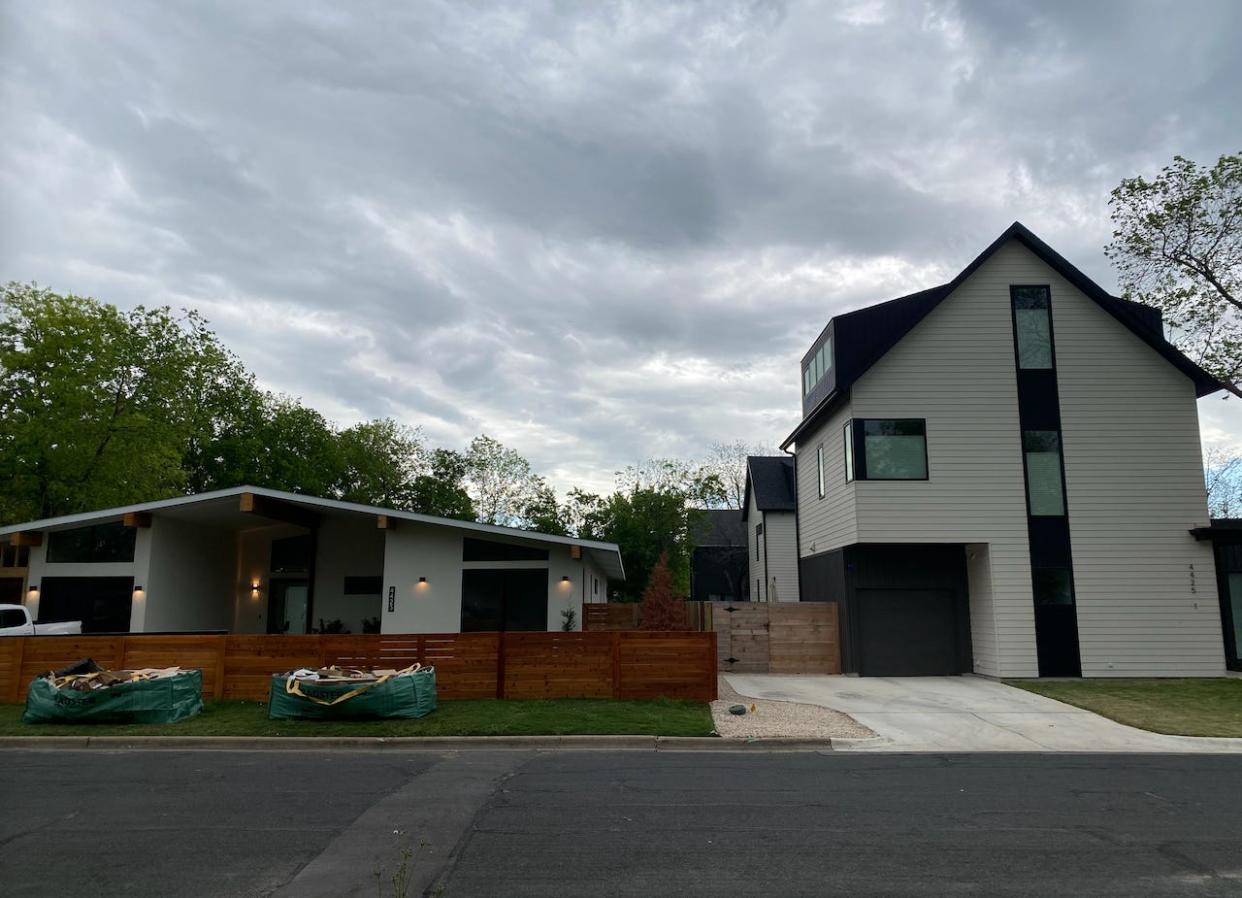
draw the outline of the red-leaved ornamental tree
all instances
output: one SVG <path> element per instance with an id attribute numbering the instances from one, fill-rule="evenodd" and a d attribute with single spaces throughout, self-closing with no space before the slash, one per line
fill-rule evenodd
<path id="1" fill-rule="evenodd" d="M 640 628 L 644 630 L 670 631 L 687 629 L 687 621 L 685 601 L 674 590 L 672 576 L 668 566 L 667 553 L 662 553 L 651 573 L 648 585 L 643 594 L 640 607 Z"/>

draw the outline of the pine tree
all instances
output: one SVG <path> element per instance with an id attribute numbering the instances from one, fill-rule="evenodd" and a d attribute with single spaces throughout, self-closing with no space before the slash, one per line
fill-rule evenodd
<path id="1" fill-rule="evenodd" d="M 640 608 L 640 628 L 644 630 L 669 631 L 687 629 L 687 622 L 685 602 L 674 590 L 672 577 L 668 564 L 667 553 L 663 553 L 652 570 L 648 585 L 643 595 Z"/>

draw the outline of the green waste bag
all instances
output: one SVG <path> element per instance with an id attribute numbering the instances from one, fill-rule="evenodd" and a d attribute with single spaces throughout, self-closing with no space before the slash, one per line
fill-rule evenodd
<path id="1" fill-rule="evenodd" d="M 296 688 L 303 694 L 289 693 L 287 675 L 274 675 L 271 680 L 269 696 L 269 719 L 315 719 L 319 720 L 421 718 L 436 709 L 436 685 L 434 667 L 422 667 L 415 671 L 390 677 L 385 681 L 361 687 L 355 683 L 321 683 L 306 680 L 296 681 Z M 355 690 L 355 695 L 339 700 Z"/>
<path id="2" fill-rule="evenodd" d="M 122 683 L 92 691 L 81 691 L 58 687 L 42 677 L 30 684 L 22 720 L 26 723 L 141 724 L 173 723 L 196 715 L 202 711 L 202 673 L 196 669 L 156 679 Z"/>

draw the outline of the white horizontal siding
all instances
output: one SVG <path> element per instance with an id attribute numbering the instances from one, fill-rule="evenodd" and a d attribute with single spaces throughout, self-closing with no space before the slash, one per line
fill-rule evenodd
<path id="1" fill-rule="evenodd" d="M 767 563 L 767 579 L 765 584 L 771 600 L 771 583 L 776 582 L 775 598 L 781 602 L 799 602 L 799 580 L 797 546 L 797 528 L 794 512 L 767 512 L 764 516 Z"/>
<path id="2" fill-rule="evenodd" d="M 763 544 L 756 532 L 756 526 L 763 522 L 763 513 L 758 510 L 752 491 L 748 507 L 748 515 L 745 523 L 748 534 L 749 587 L 752 602 L 766 602 L 766 587 L 764 581 L 763 552 Z"/>
<path id="3" fill-rule="evenodd" d="M 816 430 L 800 439 L 797 445 L 797 489 L 799 524 L 799 557 L 814 555 L 850 545 L 858 541 L 854 499 L 855 485 L 845 481 L 842 427 L 851 416 L 848 403 Z M 822 443 L 825 455 L 825 496 L 821 499 L 818 494 L 817 449 Z"/>
<path id="4" fill-rule="evenodd" d="M 854 418 L 926 418 L 929 478 L 926 482 L 858 482 L 855 495 L 858 535 L 860 542 L 966 543 L 988 548 L 968 561 L 974 670 L 992 676 L 1034 676 L 1037 671 L 1027 526 L 1009 290 L 1011 283 L 1029 283 L 1045 266 L 1013 243 L 999 250 L 856 383 L 851 393 Z"/>
<path id="5" fill-rule="evenodd" d="M 1223 644 L 1211 546 L 1194 540 L 1187 530 L 1208 523 L 1196 402 L 1191 381 L 1089 299 L 1050 272 L 1040 281 L 1051 286 L 1056 359 L 1061 407 L 1064 457 L 1083 676 L 1214 676 L 1224 672 Z"/>

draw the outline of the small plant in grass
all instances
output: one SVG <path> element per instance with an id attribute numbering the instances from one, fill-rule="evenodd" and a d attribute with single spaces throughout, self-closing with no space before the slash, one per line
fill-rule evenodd
<path id="1" fill-rule="evenodd" d="M 576 630 L 577 621 L 576 610 L 572 608 L 568 608 L 561 611 L 562 621 L 562 630 L 565 632 L 571 632 Z"/>
<path id="2" fill-rule="evenodd" d="M 652 570 L 647 588 L 643 594 L 640 607 L 640 628 L 644 630 L 665 631 L 686 630 L 687 626 L 685 600 L 675 592 L 668 564 L 667 553 L 663 553 Z"/>

